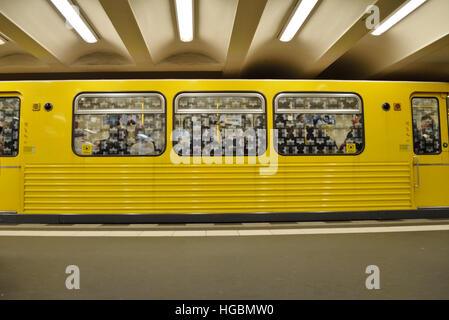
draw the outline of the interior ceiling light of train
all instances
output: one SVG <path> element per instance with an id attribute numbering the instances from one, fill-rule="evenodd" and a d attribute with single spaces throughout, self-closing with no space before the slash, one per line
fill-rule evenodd
<path id="1" fill-rule="evenodd" d="M 449 1 L 445 0 L 32 0 L 0 0 L 0 79 L 55 78 L 96 78 L 100 77 L 127 78 L 259 78 L 404 80 L 449 81 Z"/>

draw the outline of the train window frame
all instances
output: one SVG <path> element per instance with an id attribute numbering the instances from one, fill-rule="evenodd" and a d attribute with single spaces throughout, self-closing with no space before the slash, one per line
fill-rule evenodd
<path id="1" fill-rule="evenodd" d="M 275 125 L 275 115 L 281 113 L 287 114 L 292 113 L 287 111 L 281 112 L 277 112 L 278 108 L 278 100 L 285 95 L 294 95 L 307 97 L 314 96 L 318 98 L 321 97 L 354 97 L 358 99 L 360 103 L 360 109 L 323 109 L 305 110 L 295 113 L 302 114 L 354 114 L 356 110 L 360 115 L 361 113 L 363 119 L 362 134 L 362 141 L 363 145 L 361 150 L 357 153 L 351 153 L 319 154 L 291 154 L 285 155 L 280 153 L 276 142 L 272 141 L 275 150 L 279 156 L 288 157 L 326 157 L 339 156 L 354 157 L 362 155 L 366 148 L 365 118 L 364 107 L 364 102 L 362 97 L 359 93 L 350 91 L 340 91 L 336 92 L 328 91 L 283 91 L 276 94 L 273 99 L 273 121 L 272 126 L 273 130 L 276 130 Z"/>
<path id="2" fill-rule="evenodd" d="M 248 95 L 252 95 L 261 98 L 262 105 L 263 109 L 262 112 L 247 112 L 250 110 L 231 110 L 234 112 L 224 112 L 230 114 L 240 114 L 244 113 L 251 114 L 260 114 L 264 115 L 265 121 L 264 120 L 265 132 L 265 150 L 254 156 L 258 157 L 263 155 L 269 150 L 268 143 L 268 109 L 267 100 L 265 96 L 262 92 L 258 91 L 246 91 L 222 90 L 224 91 L 216 90 L 211 91 L 181 91 L 176 94 L 173 99 L 173 104 L 172 108 L 173 112 L 172 121 L 172 133 L 175 129 L 175 119 L 177 114 L 194 114 L 211 113 L 210 110 L 202 109 L 204 110 L 195 110 L 195 112 L 189 112 L 186 109 L 185 112 L 177 112 L 178 100 L 183 96 L 190 96 L 194 97 L 203 96 L 216 96 L 229 95 L 247 97 Z M 203 155 L 200 156 L 192 154 L 190 155 L 179 155 L 176 151 L 175 153 L 176 155 L 182 157 L 202 157 Z M 241 156 L 233 155 L 233 157 L 248 157 L 253 155 L 245 155 Z M 172 148 L 174 147 L 173 142 L 171 138 Z M 221 157 L 225 157 L 227 155 L 221 155 Z M 210 156 L 213 157 L 219 157 L 217 156 Z"/>
<path id="3" fill-rule="evenodd" d="M 167 100 L 164 94 L 158 91 L 84 91 L 79 93 L 73 98 L 72 117 L 72 140 L 71 138 L 72 151 L 76 156 L 84 158 L 99 158 L 103 157 L 112 158 L 114 157 L 121 158 L 150 157 L 160 157 L 166 152 L 167 148 Z M 79 99 L 86 96 L 91 97 L 114 97 L 139 96 L 146 95 L 151 96 L 158 95 L 161 99 L 164 118 L 164 147 L 159 154 L 151 155 L 86 155 L 78 154 L 75 150 L 75 137 L 74 133 L 75 123 L 75 115 L 116 114 L 142 114 L 142 112 L 137 112 L 136 110 L 116 109 L 117 112 L 97 112 L 93 112 L 86 110 L 79 112 L 77 109 L 77 104 Z M 160 113 L 156 112 L 147 111 L 143 114 L 149 114 Z"/>
<path id="4" fill-rule="evenodd" d="M 18 142 L 17 154 L 13 155 L 0 155 L 0 158 L 15 158 L 19 156 L 20 154 L 20 140 L 21 130 L 20 132 L 21 126 L 20 127 L 21 121 L 21 117 L 22 99 L 18 96 L 0 96 L 0 99 L 9 99 L 7 98 L 14 99 L 12 98 L 20 100 L 19 101 L 19 106 L 18 110 L 19 114 L 18 131 L 18 135 L 17 144 Z"/>
<path id="5" fill-rule="evenodd" d="M 436 96 L 421 96 L 417 95 L 419 96 L 413 96 L 410 101 L 410 105 L 411 117 L 412 128 L 413 154 L 417 156 L 439 155 L 441 154 L 443 150 L 442 143 L 442 128 L 440 112 L 441 112 L 440 107 L 440 102 L 438 97 Z M 415 142 L 415 136 L 413 130 L 413 122 L 414 118 L 413 113 L 413 100 L 416 99 L 433 99 L 437 101 L 437 108 L 438 120 L 439 139 L 440 151 L 437 153 L 427 153 L 419 154 L 415 152 L 414 144 Z"/>

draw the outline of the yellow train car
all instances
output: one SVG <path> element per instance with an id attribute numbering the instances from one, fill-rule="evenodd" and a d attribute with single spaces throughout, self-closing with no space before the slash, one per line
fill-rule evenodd
<path id="1" fill-rule="evenodd" d="M 167 221 L 281 221 L 323 219 L 350 219 L 449 216 L 448 83 L 284 80 L 103 80 L 71 81 L 22 81 L 0 82 L 0 222 L 84 222 Z"/>

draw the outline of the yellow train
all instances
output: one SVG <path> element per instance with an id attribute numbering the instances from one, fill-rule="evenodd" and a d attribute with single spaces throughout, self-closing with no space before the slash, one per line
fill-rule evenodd
<path id="1" fill-rule="evenodd" d="M 288 220 L 420 217 L 449 216 L 448 83 L 282 80 L 106 80 L 71 81 L 20 81 L 0 82 L 0 221 L 101 222 L 134 221 L 279 221 Z"/>

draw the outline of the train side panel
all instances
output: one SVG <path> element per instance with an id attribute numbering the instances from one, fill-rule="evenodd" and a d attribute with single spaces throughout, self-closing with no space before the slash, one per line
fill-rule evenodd
<path id="1" fill-rule="evenodd" d="M 449 93 L 449 84 L 439 83 L 299 81 L 161 80 L 155 81 L 124 80 L 120 81 L 78 81 L 6 82 L 1 85 L 1 92 L 18 92 L 22 98 L 20 124 L 20 153 L 13 164 L 20 168 L 13 174 L 0 175 L 2 188 L 0 211 L 15 211 L 25 214 L 44 214 L 221 213 L 332 212 L 384 210 L 415 210 L 426 197 L 425 207 L 449 206 L 441 201 L 449 178 L 447 167 L 436 168 L 430 175 L 436 179 L 423 179 L 422 175 L 428 175 L 424 168 L 420 173 L 421 189 L 417 192 L 417 171 L 414 165 L 412 122 L 410 104 L 413 94 L 423 92 L 438 95 L 442 111 L 446 106 L 443 95 Z M 232 164 L 198 164 L 196 157 L 181 157 L 173 153 L 170 135 L 173 129 L 173 99 L 181 91 L 257 91 L 265 96 L 267 104 L 267 127 L 274 128 L 273 101 L 278 92 L 355 92 L 363 98 L 365 143 L 363 152 L 359 155 L 307 156 L 281 156 L 274 151 L 272 134 L 268 134 L 268 150 L 251 165 L 244 156 L 245 164 L 238 164 L 235 157 Z M 164 95 L 167 102 L 167 135 L 166 150 L 160 157 L 82 157 L 75 155 L 72 148 L 73 100 L 80 92 L 125 92 L 129 91 L 157 91 Z M 449 163 L 448 148 L 444 148 L 441 155 L 427 157 L 427 163 Z M 441 122 L 442 142 L 448 142 L 447 115 Z M 382 104 L 400 104 L 400 110 L 383 111 Z M 44 105 L 49 102 L 54 106 L 52 111 L 44 111 Z M 3 166 L 11 164 L 11 160 L 0 158 Z M 40 104 L 40 111 L 33 111 L 33 107 Z"/>

